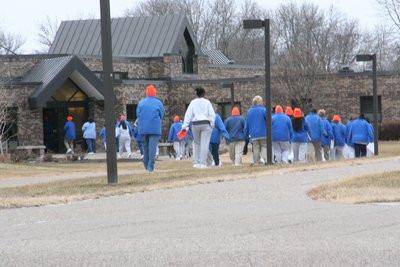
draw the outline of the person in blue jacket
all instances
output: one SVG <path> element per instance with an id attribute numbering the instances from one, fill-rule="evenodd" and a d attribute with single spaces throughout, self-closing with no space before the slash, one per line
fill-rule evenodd
<path id="1" fill-rule="evenodd" d="M 106 130 L 105 126 L 103 126 L 100 131 L 99 134 L 100 137 L 104 146 L 104 149 L 107 150 L 106 139 Z"/>
<path id="2" fill-rule="evenodd" d="M 336 160 L 345 158 L 343 156 L 343 152 L 344 146 L 346 143 L 346 127 L 341 121 L 341 117 L 338 115 L 334 115 L 332 121 L 333 121 L 332 128 L 334 139 L 334 152 L 335 158 Z"/>
<path id="3" fill-rule="evenodd" d="M 229 153 L 231 162 L 235 166 L 242 166 L 242 157 L 246 139 L 245 131 L 245 127 L 246 123 L 244 118 L 240 115 L 240 111 L 238 107 L 233 107 L 231 112 L 231 116 L 226 119 L 224 123 L 226 129 L 229 135 L 230 144 L 229 145 Z"/>
<path id="4" fill-rule="evenodd" d="M 73 117 L 72 115 L 68 115 L 67 117 L 67 121 L 64 126 L 64 144 L 67 150 L 66 153 L 69 154 L 69 153 L 73 154 L 74 152 L 74 141 L 76 138 L 76 127 L 74 122 L 73 121 Z"/>
<path id="5" fill-rule="evenodd" d="M 170 129 L 168 137 L 168 142 L 172 142 L 175 152 L 175 159 L 180 161 L 183 157 L 185 152 L 185 139 L 180 140 L 177 135 L 182 129 L 182 123 L 179 116 L 175 116 L 173 120 L 174 121 L 172 125 L 171 124 Z"/>
<path id="6" fill-rule="evenodd" d="M 154 171 L 156 153 L 159 141 L 161 137 L 162 121 L 165 112 L 164 107 L 161 101 L 156 98 L 157 90 L 154 85 L 148 85 L 146 88 L 146 98 L 142 99 L 139 103 L 137 108 L 138 128 L 138 133 L 142 136 L 143 148 L 143 163 L 145 168 L 149 173 Z"/>
<path id="7" fill-rule="evenodd" d="M 219 154 L 219 150 L 221 139 L 221 134 L 225 139 L 228 144 L 229 142 L 229 135 L 221 118 L 219 114 L 215 113 L 215 116 L 214 127 L 211 134 L 209 149 L 211 153 L 213 161 L 214 161 L 214 165 L 218 167 L 222 165 L 220 161 Z"/>
<path id="8" fill-rule="evenodd" d="M 142 138 L 140 134 L 139 135 L 138 126 L 138 121 L 137 118 L 132 127 L 132 135 L 135 140 L 135 141 L 137 145 L 137 149 L 138 147 L 141 157 L 142 160 L 143 158 L 143 149 Z"/>
<path id="9" fill-rule="evenodd" d="M 85 139 L 88 149 L 88 154 L 91 155 L 95 153 L 96 132 L 96 124 L 93 120 L 92 118 L 89 118 L 87 122 L 84 123 L 82 127 L 83 137 Z"/>
<path id="10" fill-rule="evenodd" d="M 323 151 L 325 160 L 328 161 L 330 158 L 330 153 L 331 141 L 334 139 L 332 130 L 332 126 L 331 124 L 326 117 L 326 110 L 322 109 L 318 111 L 318 113 L 321 119 L 323 127 L 323 131 L 321 137 L 321 144 Z"/>
<path id="11" fill-rule="evenodd" d="M 312 143 L 314 150 L 315 156 L 315 160 L 318 161 L 322 161 L 322 152 L 321 141 L 322 135 L 326 134 L 324 130 L 323 124 L 321 119 L 318 115 L 316 109 L 312 109 L 310 113 L 305 117 L 305 120 L 308 126 L 308 133 L 310 138 L 310 142 Z"/>
<path id="12" fill-rule="evenodd" d="M 374 138 L 374 134 L 372 128 L 369 123 L 365 120 L 365 118 L 363 114 L 361 114 L 358 119 L 355 120 L 351 123 L 347 138 L 354 146 L 355 153 L 355 157 L 366 157 L 367 151 L 367 147 L 368 143 L 373 142 Z"/>
<path id="13" fill-rule="evenodd" d="M 308 146 L 309 137 L 308 133 L 309 129 L 304 117 L 303 113 L 300 108 L 295 108 L 293 112 L 293 116 L 292 123 L 293 131 L 292 144 L 294 157 L 292 161 L 297 162 L 305 163 L 306 161 Z"/>
<path id="14" fill-rule="evenodd" d="M 282 106 L 278 105 L 275 108 L 275 113 L 272 117 L 272 145 L 274 158 L 276 163 L 288 163 L 288 159 L 291 147 L 290 141 L 291 141 L 293 134 L 293 130 L 291 121 L 289 117 L 284 112 Z"/>
<path id="15" fill-rule="evenodd" d="M 246 138 L 250 138 L 253 148 L 253 164 L 260 164 L 262 159 L 264 163 L 267 161 L 267 155 L 266 132 L 266 109 L 263 105 L 263 100 L 261 96 L 255 96 L 253 99 L 253 106 L 249 109 L 247 113 L 246 124 L 245 128 Z"/>

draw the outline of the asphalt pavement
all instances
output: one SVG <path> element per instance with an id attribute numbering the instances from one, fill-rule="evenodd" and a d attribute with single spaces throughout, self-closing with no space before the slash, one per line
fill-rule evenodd
<path id="1" fill-rule="evenodd" d="M 399 158 L 390 160 L 356 164 L 349 166 L 299 172 L 228 182 L 200 185 L 119 196 L 87 201 L 74 202 L 70 204 L 5 210 L 0 210 L 0 266 L 6 266 L 400 266 L 400 206 L 396 204 L 380 204 L 354 205 L 317 202 L 308 198 L 305 192 L 320 183 L 355 175 L 400 169 Z"/>

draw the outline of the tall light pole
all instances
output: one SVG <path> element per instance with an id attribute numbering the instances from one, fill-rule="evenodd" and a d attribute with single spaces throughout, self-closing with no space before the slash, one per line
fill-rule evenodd
<path id="1" fill-rule="evenodd" d="M 107 149 L 106 153 L 107 157 L 107 176 L 108 184 L 114 184 L 118 183 L 116 152 L 115 129 L 114 121 L 115 117 L 114 102 L 115 104 L 115 94 L 113 88 L 113 76 L 112 53 L 111 30 L 110 7 L 109 0 L 100 0 L 101 22 L 101 30 L 102 52 L 103 74 L 104 98 L 104 104 L 106 132 L 106 139 Z"/>
<path id="2" fill-rule="evenodd" d="M 379 138 L 378 125 L 378 105 L 377 84 L 377 61 L 376 54 L 362 54 L 356 56 L 356 61 L 359 62 L 363 62 L 372 61 L 373 67 L 373 114 L 374 136 L 374 153 L 375 155 L 379 155 L 379 150 L 378 142 Z"/>
<path id="3" fill-rule="evenodd" d="M 267 164 L 272 164 L 272 120 L 271 107 L 272 103 L 271 94 L 271 80 L 270 57 L 270 22 L 269 18 L 264 20 L 244 20 L 243 25 L 244 29 L 257 29 L 264 28 L 265 36 L 265 97 L 267 114 L 266 118 L 267 148 Z"/>

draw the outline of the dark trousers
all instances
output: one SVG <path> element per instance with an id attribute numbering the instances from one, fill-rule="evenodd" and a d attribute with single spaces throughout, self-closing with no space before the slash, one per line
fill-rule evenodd
<path id="1" fill-rule="evenodd" d="M 215 166 L 219 166 L 220 162 L 219 155 L 219 148 L 220 144 L 212 143 L 210 143 L 210 149 L 215 165 Z"/>
<path id="2" fill-rule="evenodd" d="M 91 152 L 95 152 L 95 139 L 86 139 L 85 138 L 88 149 L 89 154 Z"/>
<path id="3" fill-rule="evenodd" d="M 362 157 L 366 157 L 367 153 L 367 145 L 365 144 L 354 144 L 355 153 L 355 157 L 357 158 Z"/>

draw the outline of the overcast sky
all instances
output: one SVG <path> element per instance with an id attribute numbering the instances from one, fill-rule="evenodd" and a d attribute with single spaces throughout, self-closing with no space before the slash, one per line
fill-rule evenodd
<path id="1" fill-rule="evenodd" d="M 0 14 L 0 28 L 8 32 L 20 34 L 26 42 L 23 48 L 23 53 L 31 53 L 40 48 L 40 46 L 37 40 L 38 26 L 46 17 L 56 18 L 60 21 L 68 19 L 73 19 L 81 17 L 92 16 L 99 17 L 99 0 L 4 0 L 0 0 L 1 5 Z M 378 24 L 383 23 L 382 15 L 377 10 L 376 0 L 310 0 L 306 1 L 300 0 L 289 0 L 285 1 L 279 0 L 255 0 L 262 6 L 272 9 L 277 7 L 280 3 L 287 2 L 294 2 L 298 3 L 307 2 L 314 3 L 325 9 L 333 6 L 348 16 L 360 20 L 360 25 L 364 28 L 371 28 Z M 132 0 L 110 0 L 111 4 L 111 17 L 118 17 L 123 15 L 124 10 L 133 6 L 136 1 Z"/>

